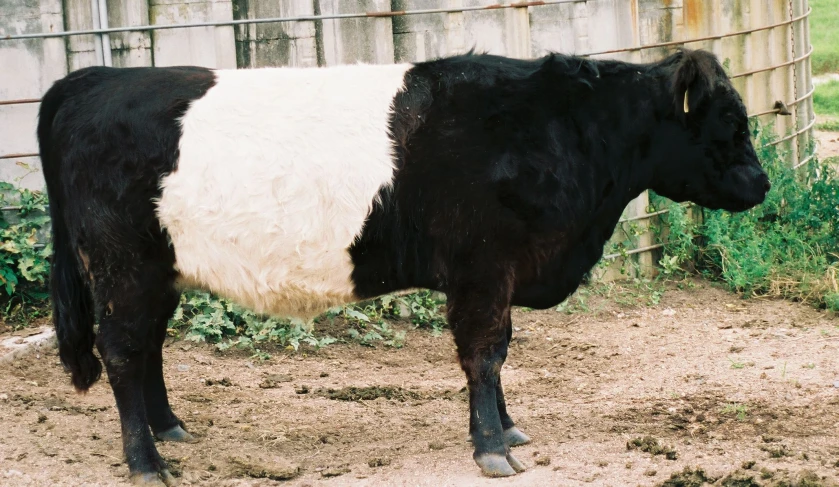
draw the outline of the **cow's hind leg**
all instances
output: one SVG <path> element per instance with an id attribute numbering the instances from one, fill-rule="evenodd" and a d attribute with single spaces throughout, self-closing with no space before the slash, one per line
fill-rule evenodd
<path id="1" fill-rule="evenodd" d="M 167 291 L 161 293 L 160 312 L 155 323 L 152 323 L 152 340 L 151 347 L 147 353 L 145 364 L 144 396 L 146 413 L 151 430 L 156 438 L 165 441 L 188 442 L 194 442 L 195 438 L 185 430 L 185 425 L 173 412 L 169 403 L 167 392 L 163 376 L 162 346 L 165 339 L 168 322 L 178 304 L 179 292 L 170 287 Z"/>
<path id="2" fill-rule="evenodd" d="M 523 445 L 528 443 L 532 440 L 516 427 L 514 422 L 507 411 L 504 393 L 499 375 L 496 391 L 496 396 L 497 406 L 502 426 L 505 443 L 508 447 Z M 512 338 L 513 327 L 509 310 L 505 315 L 506 327 L 506 336 L 508 346 Z"/>
<path id="3" fill-rule="evenodd" d="M 104 363 L 120 417 L 123 448 L 132 481 L 141 485 L 174 485 L 174 479 L 156 448 L 150 431 L 145 399 L 147 367 L 150 351 L 157 349 L 154 326 L 159 324 L 163 313 L 171 313 L 171 298 L 165 290 L 171 288 L 173 278 L 170 263 L 156 261 L 140 262 L 136 253 L 118 258 L 110 255 L 109 262 L 98 262 L 94 271 L 96 304 L 101 318 L 96 344 Z"/>
<path id="4" fill-rule="evenodd" d="M 499 374 L 507 353 L 507 343 L 505 315 L 509 314 L 510 291 L 506 288 L 511 280 L 502 276 L 495 282 L 480 273 L 457 280 L 454 289 L 449 292 L 449 320 L 452 327 L 462 368 L 466 374 L 470 397 L 470 432 L 474 447 L 473 457 L 484 475 L 492 477 L 509 476 L 524 470 L 524 466 L 510 454 L 509 447 L 505 441 L 497 393 L 499 389 Z"/>

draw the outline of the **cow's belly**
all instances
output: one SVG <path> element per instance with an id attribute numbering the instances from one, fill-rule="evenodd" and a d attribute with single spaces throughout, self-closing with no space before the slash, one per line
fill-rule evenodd
<path id="1" fill-rule="evenodd" d="M 162 192 L 158 205 L 158 218 L 170 237 L 176 257 L 176 266 L 183 284 L 213 291 L 257 312 L 281 316 L 312 316 L 331 306 L 356 300 L 351 274 L 353 269 L 348 249 L 361 231 L 379 190 L 392 182 L 394 168 L 388 126 L 391 100 L 401 86 L 406 66 L 352 66 L 338 73 L 321 70 L 251 70 L 219 72 L 217 84 L 191 106 L 184 117 L 178 168 L 162 180 Z"/>

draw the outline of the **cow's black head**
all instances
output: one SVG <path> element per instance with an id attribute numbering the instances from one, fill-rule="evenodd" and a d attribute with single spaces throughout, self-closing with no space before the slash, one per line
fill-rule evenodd
<path id="1" fill-rule="evenodd" d="M 659 136 L 659 162 L 651 189 L 675 201 L 692 201 L 707 208 L 734 211 L 744 211 L 763 202 L 771 184 L 760 164 L 749 136 L 749 126 L 746 108 L 715 56 L 705 51 L 684 50 L 672 58 L 667 69 L 667 90 L 675 111 L 675 117 L 669 117 Z"/>

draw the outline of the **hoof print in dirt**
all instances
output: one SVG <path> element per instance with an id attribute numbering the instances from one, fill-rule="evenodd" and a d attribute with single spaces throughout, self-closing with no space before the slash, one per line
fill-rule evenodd
<path id="1" fill-rule="evenodd" d="M 446 444 L 444 442 L 437 440 L 436 440 L 429 443 L 429 449 L 437 451 L 446 448 Z"/>
<path id="2" fill-rule="evenodd" d="M 425 397 L 419 393 L 396 386 L 377 386 L 363 387 L 350 386 L 339 389 L 321 388 L 315 391 L 316 395 L 333 400 L 344 401 L 370 401 L 382 398 L 389 400 L 396 400 L 400 402 L 405 402 L 409 400 L 429 399 L 433 397 Z"/>
<path id="3" fill-rule="evenodd" d="M 351 469 L 345 465 L 340 466 L 336 466 L 328 467 L 321 471 L 321 476 L 325 478 L 336 477 L 346 474 L 351 472 Z"/>
<path id="4" fill-rule="evenodd" d="M 378 457 L 368 460 L 368 466 L 373 468 L 391 465 L 392 461 L 389 457 Z"/>
<path id="5" fill-rule="evenodd" d="M 791 454 L 786 445 L 781 444 L 779 445 L 763 445 L 759 446 L 759 449 L 769 454 L 769 458 L 781 458 L 786 456 L 790 456 Z"/>
<path id="6" fill-rule="evenodd" d="M 225 387 L 230 387 L 234 385 L 234 384 L 228 377 L 224 377 L 220 379 L 205 379 L 205 385 L 209 386 L 218 385 Z"/>
<path id="7" fill-rule="evenodd" d="M 738 471 L 730 474 L 721 480 L 721 485 L 727 486 L 748 487 L 763 487 L 763 483 L 757 481 L 752 473 Z M 790 484 L 779 484 L 782 485 L 792 485 Z M 791 484 L 796 486 L 799 484 Z"/>
<path id="8" fill-rule="evenodd" d="M 667 460 L 676 460 L 678 457 L 678 453 L 670 447 L 659 444 L 658 440 L 650 436 L 639 437 L 627 442 L 627 450 L 639 450 L 654 455 L 664 455 Z"/>
<path id="9" fill-rule="evenodd" d="M 700 468 L 693 469 L 689 467 L 685 467 L 682 471 L 671 474 L 670 478 L 664 481 L 659 487 L 701 487 L 711 483 L 715 480 L 713 478 L 708 478 L 705 471 Z M 655 471 L 653 471 L 652 475 L 655 475 Z"/>
<path id="10" fill-rule="evenodd" d="M 234 470 L 237 475 L 255 478 L 266 478 L 272 480 L 288 480 L 297 477 L 301 472 L 301 468 L 297 465 L 277 457 L 266 457 L 251 455 L 231 457 L 227 461 Z"/>
<path id="11" fill-rule="evenodd" d="M 268 374 L 259 385 L 259 387 L 264 389 L 277 388 L 282 383 L 291 382 L 293 378 L 289 375 L 283 374 Z"/>

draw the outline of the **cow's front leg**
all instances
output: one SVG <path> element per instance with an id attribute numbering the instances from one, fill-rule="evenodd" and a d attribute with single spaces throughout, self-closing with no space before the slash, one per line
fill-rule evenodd
<path id="1" fill-rule="evenodd" d="M 511 455 L 505 437 L 499 405 L 503 402 L 503 394 L 500 403 L 498 393 L 500 389 L 499 374 L 507 353 L 507 337 L 505 316 L 509 314 L 510 293 L 505 289 L 498 289 L 498 284 L 479 279 L 468 279 L 457 283 L 455 290 L 449 292 L 448 309 L 449 321 L 452 327 L 462 368 L 466 374 L 470 398 L 470 433 L 474 447 L 473 457 L 484 475 L 492 477 L 509 476 L 524 470 L 524 466 Z"/>
<path id="2" fill-rule="evenodd" d="M 504 393 L 499 374 L 499 379 L 496 388 L 496 402 L 500 419 L 502 425 L 505 444 L 509 447 L 520 446 L 528 443 L 532 440 L 524 433 L 515 426 L 515 423 L 507 411 Z M 510 314 L 508 312 L 505 318 L 507 323 L 506 330 L 507 344 L 509 344 L 512 338 L 512 324 Z M 472 442 L 471 433 L 466 441 Z"/>

